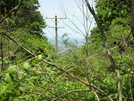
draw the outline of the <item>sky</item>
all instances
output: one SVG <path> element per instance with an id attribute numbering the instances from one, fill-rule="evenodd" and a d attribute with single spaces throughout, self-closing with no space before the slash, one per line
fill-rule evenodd
<path id="1" fill-rule="evenodd" d="M 47 26 L 43 31 L 48 34 L 45 34 L 49 41 L 54 42 L 55 40 L 55 28 L 48 28 L 51 27 L 55 27 L 55 19 L 45 19 L 48 18 L 55 18 L 53 17 L 57 16 L 57 18 L 67 18 L 65 19 L 58 19 L 58 27 L 65 27 L 63 28 L 58 28 L 58 41 L 61 42 L 63 40 L 62 35 L 64 35 L 66 32 L 68 35 L 68 39 L 69 37 L 70 41 L 78 40 L 76 41 L 81 44 L 82 43 L 84 42 L 84 36 L 87 31 L 90 35 L 90 31 L 94 26 L 94 21 L 91 14 L 88 11 L 85 7 L 85 5 L 82 6 L 82 0 L 39 0 L 40 6 L 39 10 L 41 13 L 45 21 L 46 21 Z M 82 14 L 83 9 L 85 13 L 84 14 L 87 15 L 88 21 L 84 21 L 83 19 L 83 12 Z M 92 5 L 90 6 L 94 6 L 94 4 L 93 0 L 89 0 L 89 3 Z M 89 26 L 85 28 L 83 25 L 85 22 L 85 26 Z"/>

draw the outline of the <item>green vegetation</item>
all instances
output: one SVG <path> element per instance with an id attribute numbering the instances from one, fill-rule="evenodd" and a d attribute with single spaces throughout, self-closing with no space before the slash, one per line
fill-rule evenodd
<path id="1" fill-rule="evenodd" d="M 96 0 L 96 10 L 97 16 L 103 29 L 112 57 L 117 68 L 120 73 L 121 83 L 120 87 L 118 86 L 119 79 L 117 76 L 109 58 L 109 54 L 107 52 L 104 41 L 101 35 L 101 32 L 97 26 L 91 30 L 91 34 L 89 38 L 89 42 L 85 43 L 85 45 L 80 48 L 75 50 L 73 46 L 73 50 L 67 50 L 57 53 L 52 45 L 48 42 L 46 37 L 43 34 L 42 28 L 46 28 L 46 24 L 41 15 L 37 10 L 39 6 L 38 0 L 11 0 L 12 3 L 8 3 L 4 0 L 0 0 L 1 5 L 4 5 L 5 9 L 1 9 L 1 14 L 0 19 L 3 19 L 8 13 L 12 9 L 20 3 L 20 8 L 14 10 L 1 22 L 0 31 L 0 64 L 1 68 L 0 75 L 0 101 L 61 101 L 63 100 L 70 101 L 74 100 L 77 101 L 134 101 L 134 63 L 134 43 L 130 25 L 131 20 L 130 17 L 131 10 L 130 6 L 130 1 L 118 0 Z M 67 33 L 63 35 L 63 42 L 66 46 L 71 45 L 68 41 Z M 122 100 L 119 100 L 120 94 L 118 94 L 118 88 L 122 89 Z M 21 3 L 19 2 L 24 1 Z"/>

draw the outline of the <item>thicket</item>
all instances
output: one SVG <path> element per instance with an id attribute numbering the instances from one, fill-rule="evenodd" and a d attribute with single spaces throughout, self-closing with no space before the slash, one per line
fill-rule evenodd
<path id="1" fill-rule="evenodd" d="M 61 52 L 56 52 L 53 46 L 49 43 L 48 43 L 47 39 L 43 34 L 42 28 L 46 28 L 46 24 L 41 15 L 37 10 L 39 6 L 38 0 L 11 0 L 12 3 L 7 3 L 8 1 L 1 0 L 1 5 L 0 28 L 0 36 L 1 40 L 0 47 L 0 63 L 1 67 L 0 80 L 0 100 L 3 101 L 56 101 L 54 100 L 61 101 L 63 100 L 68 101 L 74 100 L 79 101 L 133 101 L 134 97 L 134 67 L 134 45 L 131 23 L 131 8 L 130 1 L 118 0 L 96 0 L 96 15 L 93 9 L 90 9 L 90 6 L 86 5 L 97 21 L 96 25 L 100 24 L 101 25 L 92 29 L 89 39 L 85 45 L 80 48 L 76 50 L 65 50 Z M 111 55 L 115 66 L 120 75 L 120 79 L 118 79 L 112 63 L 109 58 Z M 119 99 L 119 98 L 121 93 L 123 99 Z M 87 0 L 86 0 L 85 4 L 88 4 Z M 120 80 L 121 84 L 118 86 Z M 121 92 L 118 91 L 120 87 Z M 1 8 L 4 6 L 6 8 Z M 104 34 L 106 36 L 101 36 Z M 109 50 L 111 54 L 108 53 Z M 105 45 L 108 44 L 108 47 Z"/>

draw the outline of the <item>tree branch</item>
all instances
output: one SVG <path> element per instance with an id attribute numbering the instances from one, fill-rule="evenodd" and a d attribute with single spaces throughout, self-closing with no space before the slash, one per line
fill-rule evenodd
<path id="1" fill-rule="evenodd" d="M 7 37 L 16 44 L 27 52 L 33 56 L 37 56 L 35 54 L 29 51 L 29 50 L 22 46 L 16 41 L 5 33 L 0 33 L 1 34 Z"/>
<path id="2" fill-rule="evenodd" d="M 71 93 L 76 92 L 90 92 L 94 93 L 98 101 L 100 101 L 98 95 L 96 94 L 97 93 L 92 90 L 74 90 L 69 92 L 68 92 L 59 96 L 52 100 L 53 101 L 55 101 L 60 98 Z M 81 100 L 79 101 L 83 101 L 85 100 Z"/>
<path id="3" fill-rule="evenodd" d="M 110 99 L 110 101 L 113 101 L 106 93 L 94 85 L 95 84 L 90 84 L 78 78 L 71 74 L 67 71 L 66 71 L 60 67 L 52 63 L 47 61 L 47 60 L 44 59 L 43 61 L 48 64 L 52 66 L 57 68 L 58 69 L 62 72 L 65 73 L 70 76 L 70 78 L 74 79 L 86 85 L 86 86 L 91 87 L 97 90 L 102 93 Z"/>
<path id="4" fill-rule="evenodd" d="M 107 42 L 106 37 L 105 35 L 102 27 L 99 20 L 98 19 L 94 11 L 91 7 L 88 1 L 89 0 L 85 0 L 86 3 L 89 10 L 93 16 L 97 24 L 102 36 L 105 46 L 106 49 L 111 63 L 115 72 L 117 72 L 117 68 L 114 61 L 112 56 L 111 55 L 111 51 L 110 53 L 109 47 Z"/>
<path id="5" fill-rule="evenodd" d="M 19 91 L 24 92 L 25 92 L 38 95 L 49 97 L 54 98 L 56 97 L 51 96 L 38 93 L 29 91 L 25 91 L 20 89 L 18 89 Z"/>
<path id="6" fill-rule="evenodd" d="M 75 90 L 68 92 L 59 96 L 52 100 L 53 101 L 55 101 L 60 98 L 68 94 L 75 92 L 80 92 L 91 91 L 89 90 Z"/>
<path id="7" fill-rule="evenodd" d="M 118 84 L 118 91 L 119 97 L 119 101 L 122 101 L 122 92 L 121 81 L 120 72 L 118 68 L 116 66 L 114 60 L 112 56 L 108 45 L 107 40 L 102 27 L 98 18 L 97 17 L 97 16 L 94 11 L 91 7 L 88 1 L 89 0 L 85 0 L 87 6 L 89 10 L 93 16 L 98 26 L 102 36 L 106 50 L 107 50 L 108 56 L 112 66 L 117 76 Z"/>
<path id="8" fill-rule="evenodd" d="M 2 23 L 13 11 L 19 9 L 19 8 L 21 5 L 23 0 L 21 0 L 19 4 L 9 11 L 7 15 L 0 20 L 0 23 Z"/>

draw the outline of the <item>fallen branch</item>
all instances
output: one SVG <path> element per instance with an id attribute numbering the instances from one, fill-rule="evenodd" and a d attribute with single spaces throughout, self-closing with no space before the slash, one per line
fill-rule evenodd
<path id="1" fill-rule="evenodd" d="M 91 91 L 89 90 L 75 90 L 68 92 L 59 96 L 52 100 L 53 101 L 55 101 L 60 98 L 68 94 L 75 92 L 80 92 Z"/>
<path id="2" fill-rule="evenodd" d="M 58 69 L 62 72 L 65 73 L 70 76 L 70 78 L 74 79 L 84 84 L 89 87 L 91 87 L 97 90 L 102 93 L 110 99 L 110 101 L 114 101 L 110 98 L 112 97 L 110 97 L 103 91 L 97 87 L 93 84 L 90 84 L 78 78 L 71 74 L 67 71 L 66 71 L 60 67 L 52 63 L 47 61 L 47 60 L 44 59 L 43 61 L 48 64 L 52 66 L 57 68 Z"/>
<path id="3" fill-rule="evenodd" d="M 92 90 L 74 90 L 69 92 L 68 92 L 59 96 L 52 100 L 53 101 L 55 101 L 60 98 L 71 93 L 76 92 L 90 92 L 94 93 L 98 101 L 100 101 L 98 95 Z M 85 101 L 83 100 L 75 100 L 78 101 Z"/>
<path id="4" fill-rule="evenodd" d="M 56 97 L 51 96 L 38 93 L 29 91 L 25 91 L 20 89 L 18 89 L 19 91 L 24 92 L 25 92 L 38 95 L 49 97 L 54 98 Z"/>
<path id="5" fill-rule="evenodd" d="M 91 89 L 92 94 L 93 92 L 96 97 L 98 101 L 100 101 L 100 100 L 96 92 L 92 90 Z"/>

